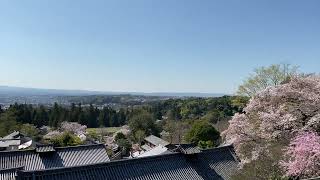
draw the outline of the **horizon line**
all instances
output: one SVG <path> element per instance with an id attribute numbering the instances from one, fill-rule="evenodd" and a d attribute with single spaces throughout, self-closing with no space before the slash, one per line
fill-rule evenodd
<path id="1" fill-rule="evenodd" d="M 100 93 L 129 93 L 127 94 L 134 93 L 155 94 L 160 93 L 166 94 L 167 93 L 188 94 L 211 94 L 230 95 L 234 95 L 234 93 L 230 93 L 214 92 L 205 92 L 187 91 L 134 91 L 116 90 L 98 90 L 82 89 L 78 89 L 60 88 L 50 88 L 40 87 L 36 87 L 20 86 L 0 85 L 0 87 L 14 88 L 29 89 L 43 90 L 62 91 L 77 91 L 90 92 L 95 93 L 93 92 Z"/>

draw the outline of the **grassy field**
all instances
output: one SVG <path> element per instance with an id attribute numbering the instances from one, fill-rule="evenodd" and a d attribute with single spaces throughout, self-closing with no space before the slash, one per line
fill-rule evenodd
<path id="1" fill-rule="evenodd" d="M 103 128 L 87 128 L 87 132 L 89 133 L 91 132 L 95 132 L 100 134 L 102 131 L 102 134 L 112 134 L 121 129 L 121 127 L 107 127 Z"/>

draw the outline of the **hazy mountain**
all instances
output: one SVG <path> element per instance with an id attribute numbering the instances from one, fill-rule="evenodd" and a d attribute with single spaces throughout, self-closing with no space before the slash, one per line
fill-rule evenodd
<path id="1" fill-rule="evenodd" d="M 5 86 L 0 86 L 0 96 L 76 96 L 97 95 L 117 95 L 128 94 L 135 95 L 156 96 L 177 97 L 217 97 L 225 95 L 226 94 L 220 93 L 201 93 L 171 92 L 154 92 L 150 93 L 138 92 L 106 92 L 98 91 L 76 90 L 72 90 L 52 89 L 30 88 L 19 87 Z"/>
<path id="2" fill-rule="evenodd" d="M 38 96 L 42 95 L 59 96 L 63 96 L 76 95 L 74 96 L 81 95 L 91 95 L 100 94 L 102 93 L 94 91 L 76 90 L 66 90 L 54 89 L 50 89 L 30 88 L 18 87 L 4 86 L 0 86 L 0 95 L 15 96 Z"/>
<path id="3" fill-rule="evenodd" d="M 220 97 L 225 95 L 227 94 L 219 93 L 202 93 L 184 92 L 155 92 L 149 93 L 137 92 L 133 92 L 128 94 L 137 95 L 153 96 L 157 96 L 174 97 Z"/>

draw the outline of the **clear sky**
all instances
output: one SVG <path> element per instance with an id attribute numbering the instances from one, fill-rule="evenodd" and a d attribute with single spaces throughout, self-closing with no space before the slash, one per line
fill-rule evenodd
<path id="1" fill-rule="evenodd" d="M 196 92 L 233 93 L 241 82 L 256 67 L 278 63 L 289 63 L 300 66 L 300 70 L 304 72 L 319 72 L 320 66 L 320 1 L 316 0 L 301 1 L 293 0 L 136 0 L 86 0 L 0 0 L 0 85 L 64 89 L 78 89 L 112 91 L 176 92 Z"/>

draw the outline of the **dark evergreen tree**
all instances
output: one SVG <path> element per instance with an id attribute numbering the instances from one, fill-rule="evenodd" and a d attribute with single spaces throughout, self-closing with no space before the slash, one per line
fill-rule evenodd
<path id="1" fill-rule="evenodd" d="M 35 117 L 33 121 L 33 124 L 38 127 L 40 127 L 44 125 L 48 125 L 49 119 L 48 114 L 44 106 L 42 105 L 37 109 Z"/>
<path id="2" fill-rule="evenodd" d="M 71 106 L 70 110 L 69 121 L 73 122 L 77 122 L 79 118 L 79 112 L 76 107 L 74 103 L 72 103 Z"/>
<path id="3" fill-rule="evenodd" d="M 127 121 L 125 111 L 124 109 L 120 109 L 120 111 L 118 113 L 118 118 L 119 126 L 125 125 L 126 121 Z"/>
<path id="4" fill-rule="evenodd" d="M 109 109 L 106 107 L 105 107 L 100 111 L 99 116 L 99 126 L 102 127 L 108 127 L 110 126 L 109 121 Z"/>
<path id="5" fill-rule="evenodd" d="M 30 105 L 24 105 L 23 110 L 23 114 L 21 119 L 22 123 L 26 123 L 31 124 L 33 119 L 32 115 L 33 107 Z"/>
<path id="6" fill-rule="evenodd" d="M 88 114 L 87 118 L 88 116 L 88 127 L 93 128 L 94 128 L 98 127 L 97 116 L 96 110 L 91 103 L 89 107 L 87 114 Z"/>
<path id="7" fill-rule="evenodd" d="M 56 103 L 54 103 L 54 105 L 50 115 L 50 118 L 49 125 L 54 127 L 58 127 L 58 126 L 60 122 L 60 108 L 58 104 Z"/>

